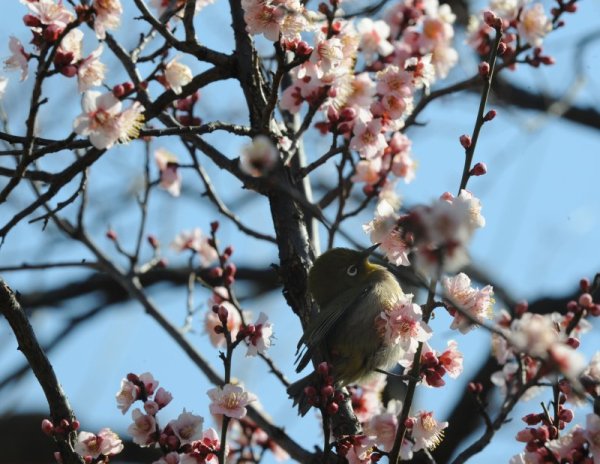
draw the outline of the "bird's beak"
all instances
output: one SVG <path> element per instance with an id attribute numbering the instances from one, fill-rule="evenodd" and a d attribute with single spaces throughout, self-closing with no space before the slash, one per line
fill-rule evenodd
<path id="1" fill-rule="evenodd" d="M 381 245 L 380 243 L 376 243 L 376 244 L 364 250 L 363 250 L 362 254 L 363 254 L 365 258 L 367 258 Z"/>

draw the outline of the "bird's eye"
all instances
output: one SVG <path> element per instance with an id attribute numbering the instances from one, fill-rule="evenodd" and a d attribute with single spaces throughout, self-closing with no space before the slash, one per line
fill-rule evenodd
<path id="1" fill-rule="evenodd" d="M 350 265 L 347 269 L 346 271 L 349 276 L 353 277 L 357 275 L 358 270 L 356 266 L 357 265 Z"/>

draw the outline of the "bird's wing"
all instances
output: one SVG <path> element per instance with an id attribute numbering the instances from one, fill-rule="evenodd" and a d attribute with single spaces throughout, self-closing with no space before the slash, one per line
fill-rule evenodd
<path id="1" fill-rule="evenodd" d="M 350 311 L 363 301 L 372 289 L 372 286 L 367 286 L 360 294 L 356 295 L 356 292 L 351 289 L 341 294 L 323 308 L 311 322 L 301 340 L 306 345 L 306 350 L 300 352 L 296 361 L 298 364 L 296 370 L 298 373 L 307 365 L 311 358 L 311 348 L 317 346 L 346 312 Z"/>

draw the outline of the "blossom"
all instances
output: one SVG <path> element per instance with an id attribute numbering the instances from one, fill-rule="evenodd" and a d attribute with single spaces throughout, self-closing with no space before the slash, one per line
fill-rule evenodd
<path id="1" fill-rule="evenodd" d="M 355 123 L 353 131 L 353 136 L 350 143 L 350 148 L 359 152 L 361 156 L 367 159 L 371 159 L 382 155 L 384 150 L 388 146 L 382 131 L 382 122 L 380 118 L 375 118 L 367 122 L 361 119 L 360 119 Z"/>
<path id="2" fill-rule="evenodd" d="M 466 333 L 477 325 L 472 320 L 479 321 L 491 318 L 494 301 L 492 286 L 488 285 L 481 289 L 473 288 L 469 277 L 465 273 L 460 273 L 453 277 L 445 277 L 442 282 L 448 301 L 450 314 L 454 316 L 451 329 L 458 329 L 462 334 Z"/>
<path id="3" fill-rule="evenodd" d="M 386 174 L 382 172 L 382 158 L 373 158 L 375 159 L 364 160 L 366 159 L 361 160 L 356 164 L 355 173 L 351 178 L 352 182 L 364 182 L 369 185 L 373 185 L 379 183 Z"/>
<path id="4" fill-rule="evenodd" d="M 435 69 L 431 62 L 431 53 L 422 57 L 412 57 L 405 61 L 405 70 L 411 73 L 412 77 L 411 82 L 412 86 L 416 89 L 429 88 L 435 79 Z"/>
<path id="5" fill-rule="evenodd" d="M 269 2 L 264 0 L 242 0 L 242 7 L 244 11 L 244 17 L 247 27 L 247 32 L 254 35 L 263 34 L 265 38 L 274 42 L 279 40 L 280 27 L 284 19 L 285 12 L 283 7 L 273 5 Z"/>
<path id="6" fill-rule="evenodd" d="M 68 24 L 74 20 L 74 14 L 65 7 L 62 2 L 57 3 L 53 0 L 40 0 L 36 1 L 29 1 L 23 2 L 32 12 L 39 22 L 45 26 L 54 26 L 58 31 L 62 31 Z M 31 28 L 37 32 L 41 32 L 41 28 Z"/>
<path id="7" fill-rule="evenodd" d="M 397 226 L 399 217 L 395 212 L 391 204 L 387 200 L 383 199 L 378 202 L 375 212 L 375 218 L 367 224 L 363 226 L 363 230 L 370 235 L 370 239 L 372 243 L 380 243 L 380 248 L 388 260 L 396 265 L 402 265 L 406 266 L 410 264 L 408 257 L 410 249 L 402 237 L 401 232 Z"/>
<path id="8" fill-rule="evenodd" d="M 102 94 L 96 91 L 87 91 L 83 94 L 82 103 L 83 112 L 74 120 L 74 129 L 76 133 L 89 137 L 93 146 L 99 149 L 108 149 L 118 141 L 126 142 L 133 136 L 137 136 L 141 119 L 141 106 L 137 103 L 121 113 L 122 103 L 110 92 Z"/>
<path id="9" fill-rule="evenodd" d="M 520 16 L 520 19 L 517 24 L 517 29 L 522 39 L 526 42 L 535 47 L 541 46 L 545 35 L 552 30 L 552 22 L 545 14 L 543 6 L 541 3 L 537 3 L 529 8 L 523 10 Z"/>
<path id="10" fill-rule="evenodd" d="M 264 135 L 259 135 L 254 137 L 251 143 L 244 146 L 242 150 L 242 154 L 240 158 L 240 168 L 245 174 L 256 177 L 262 176 L 273 169 L 279 157 L 279 153 L 276 147 L 272 142 L 270 138 Z"/>
<path id="11" fill-rule="evenodd" d="M 257 320 L 254 325 L 248 327 L 248 328 L 252 327 L 253 331 L 246 337 L 246 341 L 248 344 L 248 349 L 245 356 L 255 356 L 258 354 L 263 354 L 271 345 L 271 339 L 273 335 L 273 325 L 269 322 L 266 313 L 261 312 Z"/>
<path id="12" fill-rule="evenodd" d="M 102 428 L 97 435 L 89 432 L 82 431 L 78 433 L 77 441 L 75 444 L 75 452 L 85 457 L 90 456 L 94 459 L 101 455 L 108 456 L 114 455 L 119 453 L 123 450 L 124 446 L 121 440 L 116 433 L 112 432 L 109 428 Z"/>
<path id="13" fill-rule="evenodd" d="M 94 0 L 92 6 L 96 14 L 94 21 L 94 28 L 96 35 L 99 39 L 104 39 L 106 34 L 107 29 L 113 30 L 119 27 L 121 16 L 123 11 L 120 0 Z"/>
<path id="14" fill-rule="evenodd" d="M 209 336 L 212 345 L 218 348 L 219 347 L 225 346 L 226 340 L 222 333 L 215 331 L 216 327 L 222 326 L 219 316 L 211 309 L 215 304 L 214 299 L 208 299 L 208 305 L 209 309 L 206 313 L 205 320 L 205 331 Z M 227 327 L 231 334 L 233 340 L 236 338 L 241 326 L 242 321 L 238 312 L 234 305 L 228 301 L 222 301 L 219 305 L 224 307 L 228 311 L 227 323 Z"/>
<path id="15" fill-rule="evenodd" d="M 173 432 L 179 439 L 182 445 L 190 443 L 201 438 L 202 436 L 202 428 L 204 420 L 201 416 L 194 415 L 188 412 L 184 408 L 183 412 L 179 415 L 177 419 L 169 422 L 169 426 L 172 428 Z"/>
<path id="16" fill-rule="evenodd" d="M 519 351 L 525 352 L 532 356 L 545 359 L 549 349 L 553 344 L 559 341 L 559 334 L 552 319 L 549 315 L 534 314 L 526 311 L 519 319 L 512 320 L 511 329 L 511 344 Z"/>
<path id="17" fill-rule="evenodd" d="M 160 181 L 159 186 L 164 189 L 170 194 L 176 198 L 180 195 L 182 179 L 179 169 L 178 170 L 179 165 L 177 157 L 165 149 L 163 148 L 158 148 L 154 153 L 154 158 L 160 173 Z"/>
<path id="18" fill-rule="evenodd" d="M 586 423 L 585 436 L 589 444 L 589 450 L 593 457 L 594 462 L 600 462 L 600 416 L 592 413 L 591 413 L 586 416 Z"/>
<path id="19" fill-rule="evenodd" d="M 373 446 L 375 443 L 374 437 L 363 435 L 354 435 L 346 437 L 345 443 L 345 458 L 348 460 L 349 464 L 367 464 L 371 463 L 371 456 L 373 452 Z"/>
<path id="20" fill-rule="evenodd" d="M 121 410 L 122 414 L 125 414 L 133 403 L 137 400 L 140 392 L 138 386 L 126 379 L 121 379 L 121 385 L 120 390 L 116 394 L 117 407 Z"/>
<path id="21" fill-rule="evenodd" d="M 2 76 L 0 76 L 0 100 L 3 98 L 6 91 L 7 86 L 8 82 L 8 79 Z"/>
<path id="22" fill-rule="evenodd" d="M 198 253 L 202 265 L 207 266 L 217 259 L 218 255 L 215 249 L 210 245 L 208 237 L 205 237 L 200 228 L 196 228 L 191 231 L 184 230 L 177 235 L 171 244 L 171 248 L 178 252 L 181 252 L 187 250 L 191 250 Z"/>
<path id="23" fill-rule="evenodd" d="M 104 79 L 106 66 L 100 62 L 99 58 L 103 50 L 103 46 L 101 45 L 87 57 L 80 62 L 77 68 L 78 84 L 78 88 L 80 92 L 83 92 L 94 86 L 100 86 Z"/>
<path id="24" fill-rule="evenodd" d="M 438 422 L 433 416 L 433 412 L 419 412 L 416 417 L 410 418 L 413 420 L 412 435 L 414 442 L 413 452 L 423 449 L 427 449 L 432 450 L 441 443 L 444 434 L 443 430 L 448 426 L 448 422 Z"/>
<path id="25" fill-rule="evenodd" d="M 178 452 L 174 451 L 172 451 L 162 457 L 156 461 L 155 461 L 151 464 L 180 464 L 180 456 Z M 196 464 L 195 460 L 192 464 Z"/>
<path id="26" fill-rule="evenodd" d="M 419 342 L 423 342 L 429 339 L 432 335 L 432 330 L 422 319 L 422 311 L 419 305 L 412 302 L 413 294 L 406 294 L 399 298 L 390 309 L 381 312 L 376 318 L 375 322 L 378 330 L 385 344 L 389 346 L 393 346 L 399 344 L 404 351 L 404 357 L 409 358 L 416 353 Z"/>
<path id="27" fill-rule="evenodd" d="M 209 407 L 211 414 L 222 414 L 228 417 L 240 419 L 246 415 L 247 411 L 246 406 L 257 399 L 255 395 L 244 390 L 241 386 L 229 384 L 226 384 L 222 387 L 217 387 L 209 390 L 207 393 L 212 401 Z"/>
<path id="28" fill-rule="evenodd" d="M 388 402 L 385 411 L 372 417 L 366 425 L 365 423 L 365 433 L 375 437 L 376 444 L 382 447 L 383 450 L 388 452 L 392 449 L 396 433 L 398 422 L 397 417 L 402 407 L 402 403 L 398 400 L 393 399 Z"/>
<path id="29" fill-rule="evenodd" d="M 167 405 L 172 401 L 172 394 L 161 387 L 156 392 L 154 399 L 160 409 L 164 408 Z"/>
<path id="30" fill-rule="evenodd" d="M 155 418 L 151 415 L 146 415 L 142 413 L 140 409 L 134 409 L 132 413 L 132 418 L 134 422 L 128 427 L 128 432 L 133 438 L 133 442 L 141 446 L 148 446 L 155 441 L 156 425 Z"/>
<path id="31" fill-rule="evenodd" d="M 357 23 L 356 28 L 360 38 L 360 43 L 359 47 L 364 54 L 367 65 L 372 64 L 378 54 L 384 57 L 390 55 L 394 50 L 393 45 L 387 40 L 390 35 L 390 27 L 385 21 L 381 20 L 374 21 L 369 18 L 363 18 Z"/>
<path id="32" fill-rule="evenodd" d="M 16 37 L 10 35 L 9 44 L 9 49 L 12 55 L 4 61 L 5 68 L 10 69 L 21 69 L 21 75 L 20 80 L 23 81 L 27 78 L 28 74 L 28 62 L 30 55 L 26 53 L 22 44 Z"/>
<path id="33" fill-rule="evenodd" d="M 138 376 L 139 380 L 144 386 L 145 391 L 146 395 L 150 395 L 154 394 L 154 392 L 159 383 L 153 376 L 149 371 Z"/>
<path id="34" fill-rule="evenodd" d="M 178 62 L 176 57 L 174 58 L 166 64 L 164 72 L 165 78 L 168 85 L 176 95 L 182 93 L 182 87 L 188 84 L 192 79 L 192 71 L 188 66 Z"/>
<path id="35" fill-rule="evenodd" d="M 438 356 L 439 361 L 446 371 L 451 378 L 456 378 L 462 373 L 463 369 L 463 355 L 458 350 L 458 346 L 457 342 L 453 340 L 449 340 L 447 343 L 447 348 L 442 354 Z"/>

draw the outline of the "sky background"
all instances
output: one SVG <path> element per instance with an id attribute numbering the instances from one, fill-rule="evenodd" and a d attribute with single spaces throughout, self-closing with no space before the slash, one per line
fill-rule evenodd
<path id="1" fill-rule="evenodd" d="M 473 263 L 489 273 L 518 300 L 564 294 L 574 290 L 581 276 L 592 277 L 600 268 L 600 198 L 596 188 L 600 165 L 600 133 L 545 114 L 498 107 L 498 117 L 484 128 L 475 157 L 488 165 L 488 175 L 470 180 L 469 187 L 482 201 L 486 227 L 477 232 L 470 248 Z M 63 343 L 50 357 L 84 430 L 96 431 L 107 425 L 122 434 L 130 423 L 130 414 L 122 416 L 115 406 L 114 395 L 126 373 L 151 371 L 175 399 L 162 414 L 164 423 L 178 416 L 183 407 L 206 418 L 205 426 L 210 424 L 206 379 L 136 303 L 126 303 L 110 308 Z M 409 204 L 426 203 L 447 191 L 456 192 L 464 159 L 458 136 L 471 132 L 479 97 L 463 93 L 436 101 L 418 119 L 428 125 L 409 129 L 418 166 L 417 177 L 409 186 L 401 182 L 397 189 Z M 522 67 L 509 75 L 510 79 L 530 89 L 543 89 L 553 95 L 563 95 L 574 85 L 576 70 L 584 71 L 574 103 L 599 108 L 600 45 L 596 43 L 574 54 L 574 42 L 599 28 L 600 2 L 583 1 L 577 14 L 568 17 L 567 27 L 548 37 L 544 49 L 556 58 L 556 66 L 537 69 Z M 112 253 L 112 246 L 102 235 L 111 225 L 127 245 L 133 242 L 132 228 L 139 218 L 132 196 L 142 181 L 143 151 L 140 144 L 113 147 L 92 169 L 88 223 L 102 248 Z M 162 241 L 171 264 L 184 266 L 186 258 L 175 254 L 166 246 L 180 230 L 199 227 L 208 232 L 209 223 L 219 217 L 214 208 L 201 199 L 201 184 L 192 172 L 183 172 L 184 194 L 178 199 L 154 189 L 148 230 Z M 268 414 L 308 448 L 320 441 L 317 415 L 309 412 L 307 420 L 294 420 L 286 395 L 259 360 L 243 358 L 243 349 L 234 360 L 234 375 L 243 380 L 247 389 L 257 394 Z M 460 393 L 486 354 L 490 338 L 482 331 L 474 331 L 465 336 L 449 331 L 450 318 L 441 313 L 432 324 L 435 332 L 434 348 L 442 349 L 449 338 L 456 338 L 465 356 L 465 373 L 442 389 L 420 388 L 415 409 L 433 409 L 442 420 L 453 403 L 447 399 Z M 51 226 L 42 234 L 40 224 L 21 224 L 11 232 L 0 252 L 0 265 L 79 259 L 89 256 L 82 248 L 63 240 Z M 300 336 L 299 324 L 278 291 L 243 303 L 256 316 L 263 310 L 274 323 L 276 340 L 270 355 L 292 381 L 297 378 L 292 367 L 296 342 Z M 40 112 L 39 131 L 45 137 L 64 137 L 70 132 L 72 121 L 80 110 L 75 81 L 54 77 L 43 88 L 50 101 Z M 247 198 L 236 180 L 207 163 L 206 167 L 227 204 L 234 205 L 243 221 L 263 232 L 273 233 L 266 202 L 262 197 Z M 242 93 L 227 82 L 203 88 L 200 105 L 203 121 L 216 119 L 246 123 L 246 114 L 237 111 Z M 277 262 L 277 251 L 271 245 L 240 235 L 236 228 L 221 219 L 220 242 L 234 245 L 237 266 Z M 220 0 L 197 16 L 198 34 L 203 43 L 226 53 L 232 49 L 226 3 Z M 539 408 L 540 397 L 516 409 L 514 419 L 473 463 L 492 458 L 502 462 L 523 449 L 512 437 L 523 425 L 518 418 Z M 83 278 L 81 269 L 9 273 L 2 275 L 13 288 L 23 293 L 54 287 L 61 282 Z M 33 77 L 20 84 L 17 73 L 2 72 L 11 79 L 2 105 L 9 115 L 10 132 L 22 135 Z M 31 377 L 3 392 L 4 411 L 47 411 L 39 385 Z M 62 317 L 94 306 L 93 297 L 71 301 L 64 307 L 36 312 L 32 321 L 42 342 L 61 327 Z M 0 23 L 0 58 L 8 57 L 8 35 L 16 35 L 26 44 L 30 36 L 21 20 L 26 8 L 15 0 L 4 5 Z M 184 324 L 186 293 L 163 286 L 149 292 L 160 309 L 176 324 Z M 23 361 L 7 325 L 0 323 L 0 377 Z M 218 351 L 209 344 L 199 316 L 189 339 L 214 366 L 219 366 Z M 451 83 L 472 75 L 478 64 L 472 56 L 461 52 L 461 61 L 446 82 Z M 233 158 L 247 140 L 216 135 L 208 139 Z M 144 28 L 129 15 L 117 36 L 130 46 Z M 365 246 L 369 243 L 360 226 L 371 219 L 369 212 L 347 223 L 344 230 Z M 106 48 L 102 59 L 109 67 L 110 86 L 125 80 L 111 53 Z M 3 224 L 31 193 L 22 187 L 18 197 L 0 209 Z M 168 138 L 153 141 L 152 148 L 164 147 L 186 159 L 182 145 Z M 72 159 L 63 153 L 44 162 L 43 168 L 55 169 Z M 313 176 L 314 184 L 333 182 L 331 165 Z M 322 153 L 328 142 L 309 136 L 309 153 Z M 582 341 L 588 360 L 596 343 L 590 334 Z M 205 302 L 210 292 L 198 289 L 194 298 L 197 304 Z M 196 72 L 205 69 L 186 57 L 181 59 Z M 94 38 L 86 44 L 85 54 L 97 47 Z M 463 38 L 459 34 L 456 47 L 461 51 Z M 2 167 L 11 163 L 0 158 Z"/>

